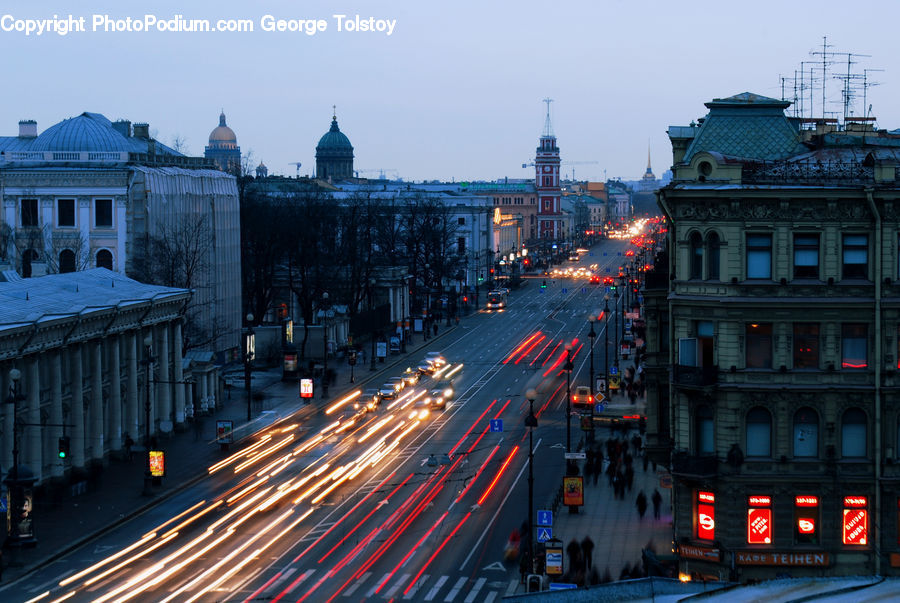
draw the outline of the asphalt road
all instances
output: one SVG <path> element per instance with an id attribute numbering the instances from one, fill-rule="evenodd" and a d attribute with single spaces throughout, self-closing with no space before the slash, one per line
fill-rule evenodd
<path id="1" fill-rule="evenodd" d="M 546 508 L 560 486 L 567 438 L 564 344 L 572 343 L 574 365 L 571 386 L 588 383 L 588 313 L 603 306 L 604 287 L 579 280 L 538 276 L 511 294 L 509 306 L 502 311 L 481 311 L 439 344 L 453 374 L 455 400 L 442 412 L 419 405 L 434 377 L 426 377 L 371 413 L 360 417 L 347 410 L 354 402 L 334 399 L 304 409 L 257 435 L 253 443 L 211 468 L 209 477 L 69 556 L 41 570 L 17 591 L 5 593 L 13 600 L 72 601 L 354 601 L 383 600 L 489 602 L 522 590 L 518 561 L 504 558 L 509 535 L 528 517 L 528 430 L 523 422 L 530 409 L 524 392 L 537 387 L 534 410 L 539 422 L 534 431 L 534 509 Z M 597 264 L 597 273 L 616 275 L 628 241 L 604 241 L 572 266 Z M 598 323 L 594 369 L 601 372 L 605 326 Z M 577 419 L 572 421 L 572 441 L 582 438 Z M 490 419 L 502 419 L 503 431 L 491 431 Z"/>

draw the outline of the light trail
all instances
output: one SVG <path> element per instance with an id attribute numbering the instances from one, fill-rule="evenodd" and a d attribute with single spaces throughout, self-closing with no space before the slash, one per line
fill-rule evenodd
<path id="1" fill-rule="evenodd" d="M 266 435 L 258 442 L 245 449 L 241 450 L 218 462 L 208 468 L 208 473 L 211 474 L 228 465 L 240 458 L 251 453 L 258 448 L 262 446 L 271 439 L 271 435 Z"/>
<path id="2" fill-rule="evenodd" d="M 507 364 L 512 358 L 518 354 L 520 350 L 526 346 L 535 338 L 541 334 L 540 332 L 536 332 L 529 337 L 522 343 L 518 346 L 503 360 L 503 364 Z"/>
<path id="3" fill-rule="evenodd" d="M 521 356 L 514 361 L 514 365 L 518 365 L 520 361 L 524 359 L 529 353 L 543 341 L 546 337 L 542 335 L 539 339 L 538 339 L 528 348 L 521 354 Z"/>
<path id="4" fill-rule="evenodd" d="M 403 592 L 404 596 L 409 594 L 410 591 L 437 555 L 462 526 L 464 525 L 471 515 L 471 512 L 468 512 L 454 530 L 449 534 L 441 544 L 433 553 L 426 563 L 422 567 L 419 572 Z"/>
<path id="5" fill-rule="evenodd" d="M 325 412 L 326 416 L 331 414 L 349 402 L 360 396 L 362 392 L 361 390 L 356 390 L 343 398 L 339 400 L 326 409 Z"/>

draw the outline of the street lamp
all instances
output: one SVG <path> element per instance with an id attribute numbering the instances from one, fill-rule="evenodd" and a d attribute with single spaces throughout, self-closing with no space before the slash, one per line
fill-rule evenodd
<path id="1" fill-rule="evenodd" d="M 152 485 L 153 479 L 151 469 L 151 434 L 150 427 L 151 405 L 151 376 L 152 364 L 156 359 L 152 354 L 152 346 L 153 340 L 152 335 L 148 333 L 143 340 L 145 352 L 144 357 L 141 362 L 144 366 L 145 370 L 145 434 L 144 443 L 146 455 L 146 462 L 143 486 L 143 495 L 147 496 L 152 495 Z"/>
<path id="2" fill-rule="evenodd" d="M 18 455 L 18 433 L 19 429 L 18 414 L 18 402 L 26 400 L 26 396 L 20 392 L 20 385 L 21 373 L 18 369 L 14 368 L 9 371 L 9 376 L 11 383 L 8 397 L 5 402 L 12 405 L 13 421 L 12 447 L 13 463 L 9 473 L 4 481 L 7 487 L 7 503 L 8 507 L 7 538 L 5 545 L 14 547 L 25 546 L 33 546 L 37 543 L 34 536 L 31 512 L 33 505 L 31 499 L 31 486 L 34 481 L 34 476 L 27 467 L 20 467 Z"/>
<path id="3" fill-rule="evenodd" d="M 371 340 L 371 352 L 370 371 L 376 371 L 375 345 L 376 331 L 376 322 L 374 312 L 374 304 L 373 302 L 374 288 L 376 281 L 374 278 L 369 278 L 369 300 L 370 322 L 372 327 Z"/>
<path id="4" fill-rule="evenodd" d="M 566 354 L 566 361 L 563 367 L 567 374 L 566 389 L 566 399 L 567 403 L 566 410 L 567 439 L 566 450 L 567 454 L 571 452 L 571 391 L 571 373 L 574 367 L 571 358 L 572 345 L 568 342 L 564 347 Z"/>
<path id="5" fill-rule="evenodd" d="M 252 323 L 255 316 L 251 313 L 246 314 L 247 328 L 245 339 L 244 362 L 244 370 L 245 386 L 247 405 L 247 422 L 251 421 L 252 416 L 251 409 L 252 403 L 251 380 L 251 362 L 253 358 L 252 341 L 254 334 Z"/>
<path id="6" fill-rule="evenodd" d="M 604 354 L 605 395 L 608 399 L 609 396 L 609 374 L 608 351 L 609 338 L 608 335 L 608 324 L 610 315 L 609 300 L 609 296 L 607 293 L 604 297 L 604 301 L 605 305 L 604 312 L 605 319 L 604 332 L 605 337 Z"/>
<path id="7" fill-rule="evenodd" d="M 618 374 L 619 358 L 619 350 L 618 343 L 619 339 L 618 322 L 618 313 L 619 315 L 618 304 L 620 295 L 618 289 L 614 293 L 614 313 L 617 315 L 613 317 L 614 327 L 614 338 L 613 342 L 614 350 L 614 364 Z"/>
<path id="8" fill-rule="evenodd" d="M 328 395 L 328 378 L 327 373 L 328 369 L 327 365 L 328 353 L 328 340 L 327 321 L 328 303 L 329 295 L 327 292 L 323 292 L 322 297 L 322 315 L 323 337 L 323 362 L 322 385 L 322 398 L 326 398 Z"/>
<path id="9" fill-rule="evenodd" d="M 597 319 L 599 309 L 588 317 L 590 328 L 588 335 L 590 342 L 590 368 L 589 372 L 590 410 L 591 429 L 588 433 L 588 438 L 592 440 L 593 431 L 594 403 L 594 390 L 595 386 L 594 375 L 594 346 L 596 335 L 594 324 Z"/>
<path id="10" fill-rule="evenodd" d="M 534 571 L 534 540 L 535 536 L 533 528 L 534 507 L 533 496 L 533 430 L 537 425 L 537 420 L 534 414 L 533 407 L 538 392 L 534 389 L 529 389 L 526 393 L 529 403 L 529 414 L 525 420 L 525 426 L 529 428 L 529 466 L 528 485 L 528 515 L 526 523 L 528 538 L 528 563 L 530 566 L 530 571 Z"/>

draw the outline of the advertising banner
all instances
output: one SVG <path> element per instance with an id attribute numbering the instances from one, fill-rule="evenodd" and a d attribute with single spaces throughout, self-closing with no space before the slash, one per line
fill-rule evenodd
<path id="1" fill-rule="evenodd" d="M 564 493 L 563 504 L 569 506 L 584 506 L 583 476 L 567 476 L 563 478 Z"/>
<path id="2" fill-rule="evenodd" d="M 150 472 L 152 477 L 164 477 L 165 473 L 165 459 L 164 452 L 160 450 L 151 450 L 149 453 Z"/>

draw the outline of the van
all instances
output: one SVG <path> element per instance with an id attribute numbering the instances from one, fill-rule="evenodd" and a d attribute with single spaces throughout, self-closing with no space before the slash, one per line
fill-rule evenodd
<path id="1" fill-rule="evenodd" d="M 401 348 L 400 343 L 400 339 L 397 337 L 391 337 L 389 341 L 389 350 L 391 354 L 399 354 Z"/>
<path id="2" fill-rule="evenodd" d="M 575 409 L 584 410 L 590 410 L 593 405 L 593 399 L 591 395 L 590 387 L 586 386 L 576 386 L 575 392 L 572 396 L 572 404 Z"/>

